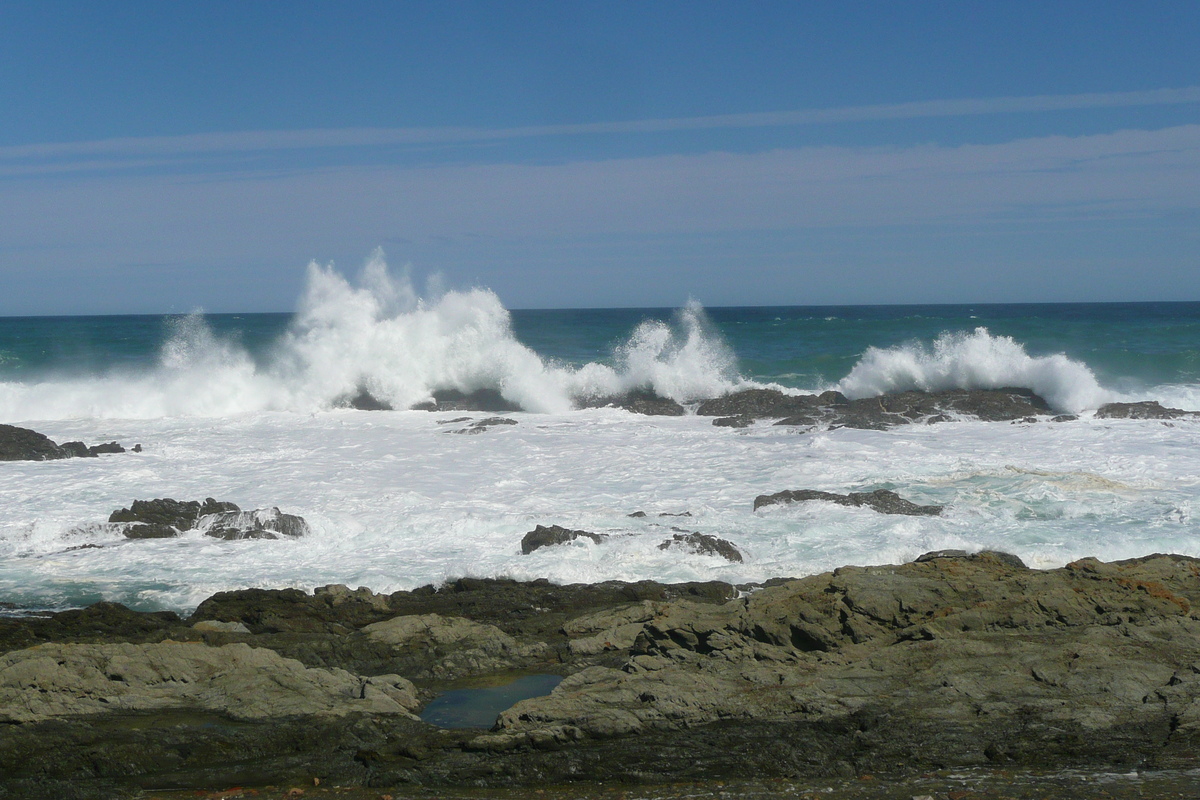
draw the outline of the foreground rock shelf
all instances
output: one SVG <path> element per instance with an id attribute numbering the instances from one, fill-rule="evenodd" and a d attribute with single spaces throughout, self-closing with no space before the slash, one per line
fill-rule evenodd
<path id="1" fill-rule="evenodd" d="M 558 586 L 542 581 L 468 580 L 387 595 L 332 585 L 314 592 L 249 590 L 214 595 L 187 620 L 166 612 L 145 615 L 110 603 L 44 617 L 0 618 L 0 790 L 0 797 L 105 797 L 136 787 L 215 787 L 306 780 L 373 786 L 507 786 L 575 781 L 653 781 L 914 773 L 945 768 L 1066 769 L 1197 768 L 1200 759 L 1200 560 L 1162 555 L 1106 564 L 1089 558 L 1052 571 L 1029 570 L 1011 555 L 943 551 L 905 565 L 858 567 L 765 585 L 618 583 Z M 551 695 L 523 701 L 501 714 L 493 730 L 441 730 L 412 716 L 451 680 L 536 672 L 565 676 Z"/>

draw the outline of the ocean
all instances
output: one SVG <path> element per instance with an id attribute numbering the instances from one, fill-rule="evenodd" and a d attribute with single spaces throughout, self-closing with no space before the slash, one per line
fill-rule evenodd
<path id="1" fill-rule="evenodd" d="M 465 576 L 543 577 L 565 583 L 620 579 L 756 581 L 817 573 L 848 564 L 898 563 L 943 548 L 1004 550 L 1042 569 L 1087 556 L 1114 560 L 1165 551 L 1200 556 L 1200 420 L 1100 420 L 1093 412 L 1106 402 L 1154 399 L 1178 408 L 1200 410 L 1200 303 L 704 308 L 692 301 L 674 309 L 509 310 L 486 288 L 421 297 L 377 261 L 355 281 L 314 265 L 294 314 L 0 318 L 0 422 L 33 428 L 60 442 L 142 444 L 143 451 L 58 461 L 0 463 L 0 600 L 20 609 L 73 607 L 107 599 L 145 610 L 188 611 L 216 591 L 248 587 L 314 587 L 336 583 L 388 592 Z M 968 419 L 875 431 L 848 429 L 803 431 L 762 421 L 743 429 L 716 427 L 709 416 L 650 417 L 614 408 L 579 408 L 581 399 L 647 389 L 686 404 L 756 385 L 805 394 L 835 388 L 853 399 L 908 389 L 1025 387 L 1075 421 L 1000 423 Z M 221 541 L 192 532 L 175 539 L 127 540 L 106 518 L 134 499 L 230 500 L 245 509 L 274 507 L 306 518 L 312 532 L 300 539 Z M 444 389 L 494 389 L 523 409 L 478 435 L 453 435 L 488 413 L 354 410 L 345 402 L 362 389 L 402 410 Z M 890 488 L 912 502 L 947 506 L 939 517 L 905 517 L 817 502 L 752 509 L 755 496 L 790 489 L 865 491 Z M 676 528 L 719 536 L 742 551 L 744 562 L 658 547 Z M 522 555 L 520 538 L 541 523 L 610 535 L 600 543 L 583 540 Z"/>

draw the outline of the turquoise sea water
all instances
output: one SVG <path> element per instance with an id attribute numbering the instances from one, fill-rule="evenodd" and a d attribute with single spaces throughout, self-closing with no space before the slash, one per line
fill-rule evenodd
<path id="1" fill-rule="evenodd" d="M 1154 386 L 1200 384 L 1200 302 L 1112 304 L 1004 304 L 908 306 L 717 307 L 704 310 L 708 326 L 732 349 L 741 378 L 809 390 L 834 384 L 849 374 L 868 349 L 926 345 L 945 333 L 969 333 L 983 326 L 993 337 L 1009 337 L 1033 357 L 1062 354 L 1089 367 L 1102 386 L 1121 392 L 1142 392 Z M 178 336 L 187 316 L 98 316 L 90 317 L 0 317 L 0 380 L 25 382 L 48 378 L 147 370 L 159 365 L 165 343 Z M 514 337 L 549 362 L 579 367 L 592 362 L 610 363 L 638 325 L 650 319 L 670 324 L 678 312 L 670 309 L 571 309 L 509 311 Z M 260 366 L 272 363 L 295 314 L 216 314 L 203 317 L 215 338 L 237 344 Z"/>

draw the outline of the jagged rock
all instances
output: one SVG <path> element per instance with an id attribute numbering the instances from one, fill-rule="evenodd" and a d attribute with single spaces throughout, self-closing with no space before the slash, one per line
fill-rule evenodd
<path id="1" fill-rule="evenodd" d="M 203 514 L 194 523 L 193 528 L 211 537 L 227 540 L 256 539 L 276 539 L 282 536 L 294 538 L 306 535 L 311 531 L 306 522 L 299 516 L 283 513 L 276 507 L 245 512 L 234 510 Z"/>
<path id="2" fill-rule="evenodd" d="M 707 555 L 716 555 L 732 562 L 743 563 L 743 556 L 733 544 L 723 539 L 713 536 L 696 532 L 675 533 L 671 539 L 665 541 L 658 546 L 659 550 L 676 549 L 683 549 L 695 553 Z"/>
<path id="3" fill-rule="evenodd" d="M 247 653 L 295 654 L 308 668 L 265 661 L 236 679 L 211 673 L 207 654 L 168 671 L 196 683 L 165 680 L 166 654 L 206 645 L 167 643 L 106 652 L 117 645 L 45 645 L 51 624 L 77 638 L 90 633 L 53 619 L 0 619 L 0 685 L 18 694 L 0 697 L 0 715 L 82 710 L 83 715 L 0 725 L 0 788 L 24 787 L 25 796 L 115 797 L 139 787 L 243 785 L 244 775 L 279 787 L 306 775 L 348 785 L 448 787 L 537 786 L 578 781 L 684 781 L 970 770 L 1070 770 L 1197 769 L 1200 759 L 1200 559 L 1161 555 L 1110 563 L 1085 558 L 1055 570 L 1029 570 L 1001 554 L 941 552 L 909 564 L 855 567 L 736 592 L 726 584 L 606 584 L 557 586 L 548 582 L 469 579 L 386 596 L 334 586 L 312 596 L 295 590 L 250 590 L 211 597 L 192 618 L 239 621 L 252 633 L 205 631 L 157 616 L 136 627 L 137 613 L 115 607 L 87 612 L 121 636 L 245 640 Z M 432 730 L 401 713 L 371 713 L 372 687 L 354 676 L 374 673 L 434 676 L 447 663 L 449 676 L 484 678 L 515 667 L 567 675 L 551 695 L 522 701 L 503 713 L 492 732 Z M 254 705 L 278 716 L 238 717 Z M 1039 788 L 1028 796 L 1072 797 Z"/>
<path id="4" fill-rule="evenodd" d="M 938 392 L 907 391 L 850 401 L 838 391 L 828 391 L 818 395 L 787 395 L 777 390 L 759 389 L 744 390 L 701 403 L 696 414 L 736 420 L 739 426 L 747 420 L 778 419 L 777 425 L 811 428 L 819 426 L 880 430 L 915 422 L 933 423 L 948 420 L 951 414 L 963 414 L 987 421 L 1011 421 L 1048 413 L 1050 409 L 1043 399 L 1026 389 L 1007 388 L 992 390 L 950 390 Z M 732 423 L 713 421 L 724 426 Z"/>
<path id="5" fill-rule="evenodd" d="M 737 415 L 739 416 L 720 417 L 713 420 L 713 425 L 718 427 L 745 428 L 750 426 L 755 422 L 754 417 L 747 415 Z"/>
<path id="6" fill-rule="evenodd" d="M 47 437 L 35 431 L 10 425 L 0 425 L 0 460 L 6 461 L 25 460 L 54 460 L 69 457 L 68 453 Z"/>
<path id="7" fill-rule="evenodd" d="M 649 390 L 642 389 L 632 391 L 623 395 L 587 398 L 577 401 L 581 408 L 618 407 L 637 414 L 661 416 L 682 416 L 686 413 L 684 407 L 676 401 L 668 398 L 664 398 Z"/>
<path id="8" fill-rule="evenodd" d="M 208 498 L 202 503 L 195 501 L 178 501 L 168 497 L 147 501 L 135 500 L 130 507 L 114 511 L 109 518 L 109 523 L 122 525 L 123 535 L 130 539 L 167 538 L 177 536 L 186 531 L 197 530 L 208 536 L 228 540 L 251 539 L 275 539 L 281 536 L 294 537 L 306 535 L 310 531 L 307 523 L 299 516 L 283 513 L 277 508 L 241 511 L 236 504 Z"/>
<path id="9" fill-rule="evenodd" d="M 547 526 L 537 525 L 535 530 L 528 533 L 522 538 L 521 547 L 523 554 L 529 554 L 542 547 L 563 544 L 579 538 L 586 538 L 598 544 L 608 538 L 608 534 L 598 534 L 581 530 L 572 530 L 556 525 Z"/>
<path id="10" fill-rule="evenodd" d="M 123 534 L 130 539 L 155 538 L 167 538 L 193 528 L 198 519 L 202 516 L 226 512 L 236 512 L 240 509 L 234 504 L 208 498 L 202 503 L 195 501 L 179 501 L 169 498 L 150 500 L 135 500 L 130 507 L 114 511 L 109 517 L 108 522 L 124 524 Z"/>
<path id="11" fill-rule="evenodd" d="M 72 457 L 95 457 L 101 454 L 120 453 L 127 452 L 117 441 L 89 447 L 80 441 L 67 442 L 59 445 L 44 435 L 32 430 L 15 426 L 0 424 L 0 461 L 33 460 L 54 460 Z M 132 449 L 136 452 L 141 452 L 141 446 L 137 445 Z"/>
<path id="12" fill-rule="evenodd" d="M 943 507 L 936 505 L 918 505 L 902 498 L 890 490 L 879 489 L 868 493 L 851 493 L 844 495 L 814 490 L 789 490 L 770 495 L 759 495 L 754 502 L 755 510 L 767 505 L 780 504 L 817 500 L 858 507 L 866 506 L 880 513 L 892 514 L 933 516 L 942 514 Z"/>
<path id="13" fill-rule="evenodd" d="M 468 393 L 453 389 L 433 391 L 433 400 L 416 404 L 410 407 L 414 410 L 421 410 L 442 412 L 451 411 L 508 412 L 515 412 L 523 410 L 520 406 L 504 398 L 496 389 L 481 389 Z"/>
<path id="14" fill-rule="evenodd" d="M 1095 412 L 1095 417 L 1101 419 L 1169 420 L 1185 417 L 1200 416 L 1200 412 L 1186 411 L 1180 409 L 1162 406 L 1158 401 L 1144 401 L 1129 403 L 1111 403 L 1103 405 Z"/>

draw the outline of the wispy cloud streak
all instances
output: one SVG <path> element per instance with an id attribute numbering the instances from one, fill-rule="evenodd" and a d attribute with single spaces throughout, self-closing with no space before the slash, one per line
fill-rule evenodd
<path id="1" fill-rule="evenodd" d="M 0 147 L 0 174 L 26 174 L 39 171 L 58 171 L 75 159 L 105 157 L 116 159 L 136 159 L 296 150 L 317 150 L 387 146 L 453 145 L 556 136 L 646 134 L 709 130 L 821 125 L 843 123 L 1148 106 L 1177 105 L 1200 103 L 1200 86 L 1146 91 L 944 100 L 823 109 L 503 128 L 450 127 L 318 129 L 287 131 L 250 131 L 162 137 L 138 137 L 79 142 L 34 144 Z M 92 170 L 102 165 L 90 162 L 73 166 Z M 108 167 L 137 166 L 115 162 L 102 162 Z"/>

